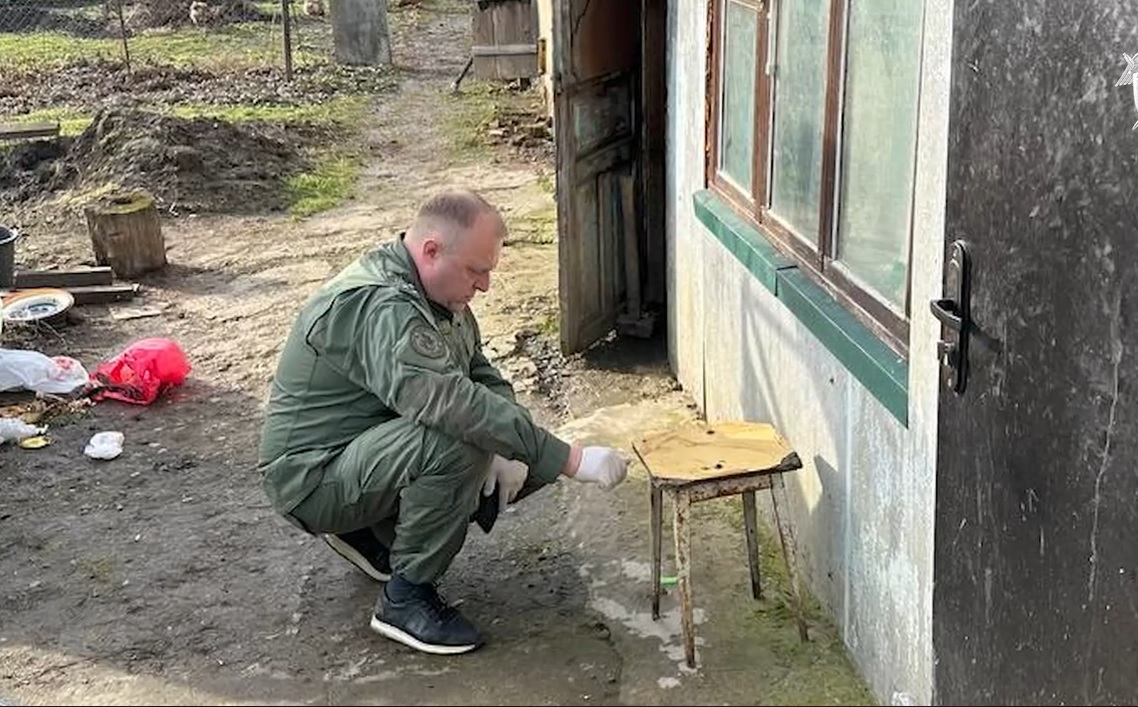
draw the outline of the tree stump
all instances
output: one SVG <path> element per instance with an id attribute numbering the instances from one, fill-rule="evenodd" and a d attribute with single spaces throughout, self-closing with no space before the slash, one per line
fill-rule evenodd
<path id="1" fill-rule="evenodd" d="M 99 266 L 109 266 L 117 277 L 130 278 L 151 271 L 163 268 L 167 262 L 165 243 L 154 197 L 144 192 L 116 195 L 86 207 L 84 211 L 96 261 Z"/>

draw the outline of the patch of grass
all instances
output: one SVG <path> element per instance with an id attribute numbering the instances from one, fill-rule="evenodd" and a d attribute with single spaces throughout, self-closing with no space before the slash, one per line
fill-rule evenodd
<path id="1" fill-rule="evenodd" d="M 554 195 L 556 192 L 556 186 L 555 175 L 552 173 L 542 173 L 537 180 L 537 184 L 543 193 Z"/>
<path id="2" fill-rule="evenodd" d="M 820 605 L 804 586 L 799 586 L 811 640 L 804 643 L 800 640 L 795 622 L 794 600 L 789 592 L 789 581 L 779 539 L 760 510 L 758 521 L 761 573 L 765 600 L 756 603 L 748 594 L 739 597 L 739 620 L 731 631 L 734 635 L 769 649 L 781 678 L 772 682 L 758 704 L 781 705 L 822 704 L 873 705 L 877 703 L 874 695 L 853 665 L 840 635 Z M 739 498 L 724 498 L 699 504 L 694 512 L 702 516 L 714 516 L 724 519 L 733 536 L 742 537 L 744 524 Z M 739 572 L 746 576 L 746 560 Z"/>
<path id="3" fill-rule="evenodd" d="M 252 122 L 299 123 L 326 125 L 350 125 L 364 116 L 369 100 L 362 96 L 347 96 L 331 99 L 321 104 L 305 104 L 288 106 L 236 104 L 232 105 L 182 104 L 169 107 L 163 106 L 148 106 L 149 110 L 169 113 L 183 118 L 212 117 L 232 123 Z M 16 123 L 59 122 L 62 135 L 77 135 L 87 128 L 92 119 L 92 115 L 68 108 L 50 108 L 8 118 L 6 122 Z"/>
<path id="4" fill-rule="evenodd" d="M 794 622 L 794 608 L 788 573 L 779 538 L 760 509 L 757 518 L 760 552 L 761 569 L 764 583 L 764 591 L 769 591 L 772 597 L 778 596 L 778 604 L 773 610 L 788 622 Z M 737 499 L 727 499 L 723 502 L 706 504 L 700 511 L 716 513 L 725 519 L 741 536 L 744 529 L 744 523 L 741 504 Z M 800 582 L 799 589 L 802 611 L 809 625 L 816 622 L 827 623 L 827 618 L 820 602 L 810 593 L 808 588 Z"/>
<path id="5" fill-rule="evenodd" d="M 340 153 L 325 155 L 317 159 L 315 168 L 309 172 L 302 173 L 288 179 L 286 187 L 289 196 L 290 212 L 294 217 L 301 218 L 334 208 L 348 199 L 353 195 L 360 169 L 360 163 L 354 156 Z"/>
<path id="6" fill-rule="evenodd" d="M 12 117 L 6 117 L 4 121 L 16 124 L 50 122 L 59 122 L 61 134 L 65 136 L 74 136 L 83 132 L 91 122 L 91 116 L 82 112 L 67 108 L 50 108 Z"/>
<path id="7" fill-rule="evenodd" d="M 560 320 L 560 316 L 558 312 L 554 312 L 547 315 L 539 324 L 538 329 L 540 334 L 551 337 L 556 336 L 559 331 Z"/>
<path id="8" fill-rule="evenodd" d="M 484 154 L 489 146 L 486 140 L 486 131 L 509 97 L 501 87 L 485 82 L 472 81 L 463 85 L 461 94 L 448 96 L 449 110 L 446 116 L 444 127 L 445 134 L 456 157 L 472 159 Z"/>
<path id="9" fill-rule="evenodd" d="M 267 22 L 247 22 L 233 24 L 207 31 L 196 28 L 145 31 L 129 38 L 128 43 L 132 65 L 152 63 L 220 69 L 236 69 L 263 66 L 283 66 L 283 49 L 280 27 Z M 30 34 L 0 34 L 0 64 L 24 70 L 45 70 L 77 61 L 98 59 L 123 60 L 122 40 L 110 38 L 83 38 L 57 32 L 37 32 Z M 329 62 L 329 56 L 311 52 L 304 47 L 294 46 L 293 66 Z"/>
<path id="10" fill-rule="evenodd" d="M 346 147 L 353 141 L 346 139 L 313 153 L 314 168 L 310 171 L 296 175 L 286 182 L 286 189 L 289 196 L 290 212 L 296 218 L 306 217 L 336 207 L 353 196 L 362 166 L 359 156 Z M 314 110 L 288 114 L 290 119 L 336 126 L 341 135 L 357 133 L 359 126 L 365 124 L 368 101 L 362 97 L 345 97 L 314 106 Z"/>

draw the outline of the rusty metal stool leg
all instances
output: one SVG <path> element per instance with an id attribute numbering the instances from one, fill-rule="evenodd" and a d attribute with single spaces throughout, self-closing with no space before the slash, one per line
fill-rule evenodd
<path id="1" fill-rule="evenodd" d="M 808 641 L 808 631 L 804 615 L 805 610 L 799 588 L 797 559 L 794 535 L 789 523 L 785 523 L 783 515 L 789 511 L 789 504 L 782 473 L 774 474 L 771 487 L 772 507 L 785 561 L 787 566 L 788 576 L 791 592 L 791 599 L 801 642 Z"/>
<path id="2" fill-rule="evenodd" d="M 652 607 L 652 619 L 659 619 L 660 615 L 662 540 L 663 527 L 662 490 L 655 482 L 650 479 L 650 527 L 651 561 Z"/>
<path id="3" fill-rule="evenodd" d="M 685 656 L 688 667 L 694 668 L 696 664 L 695 653 L 694 616 L 691 580 L 691 565 L 690 548 L 691 544 L 690 521 L 691 498 L 687 489 L 676 491 L 674 499 L 674 536 L 678 591 L 681 614 L 681 625 L 684 643 Z"/>
<path id="4" fill-rule="evenodd" d="M 763 599 L 762 593 L 759 546 L 755 491 L 742 491 L 742 501 L 744 522 L 751 581 L 752 594 L 755 599 Z"/>

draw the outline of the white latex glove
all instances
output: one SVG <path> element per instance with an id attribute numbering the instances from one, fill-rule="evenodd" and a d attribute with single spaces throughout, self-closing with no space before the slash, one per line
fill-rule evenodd
<path id="1" fill-rule="evenodd" d="M 605 447 L 588 446 L 583 448 L 580 462 L 574 478 L 579 481 L 586 483 L 595 483 L 603 489 L 608 490 L 618 485 L 626 478 L 628 462 L 617 450 Z"/>
<path id="2" fill-rule="evenodd" d="M 497 488 L 499 496 L 499 508 L 504 510 L 508 503 L 512 501 L 523 486 L 528 474 L 528 468 L 524 463 L 506 459 L 496 454 L 491 463 L 489 471 L 483 487 L 483 496 L 490 496 Z"/>

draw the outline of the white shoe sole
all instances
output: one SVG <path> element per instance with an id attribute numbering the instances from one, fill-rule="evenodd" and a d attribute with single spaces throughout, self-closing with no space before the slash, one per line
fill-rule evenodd
<path id="1" fill-rule="evenodd" d="M 451 655 L 465 653 L 477 648 L 482 644 L 478 643 L 458 645 L 437 645 L 425 643 L 419 640 L 402 630 L 384 622 L 374 615 L 369 626 L 379 634 L 425 653 L 440 655 Z"/>
<path id="2" fill-rule="evenodd" d="M 346 559 L 370 577 L 379 582 L 386 582 L 391 579 L 391 575 L 379 571 L 356 550 L 333 534 L 325 534 L 321 536 L 326 543 L 341 556 Z"/>

